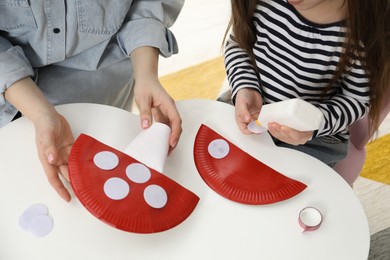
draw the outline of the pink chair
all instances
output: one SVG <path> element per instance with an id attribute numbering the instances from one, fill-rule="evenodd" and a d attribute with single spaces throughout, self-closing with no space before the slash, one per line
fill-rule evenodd
<path id="1" fill-rule="evenodd" d="M 334 168 L 351 186 L 360 174 L 364 165 L 366 156 L 366 152 L 365 145 L 370 141 L 371 137 L 368 131 L 368 120 L 367 116 L 366 116 L 352 124 L 349 128 L 350 134 L 350 140 L 348 153 L 346 158 L 336 164 Z M 390 111 L 390 90 L 388 90 L 381 112 L 379 120 L 381 124 L 385 118 Z"/>

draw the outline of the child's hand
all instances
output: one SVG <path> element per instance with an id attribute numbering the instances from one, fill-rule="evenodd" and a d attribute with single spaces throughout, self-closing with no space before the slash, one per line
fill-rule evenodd
<path id="1" fill-rule="evenodd" d="M 254 120 L 258 118 L 259 113 L 262 106 L 262 98 L 260 94 L 255 89 L 247 88 L 239 90 L 236 96 L 235 107 L 235 119 L 239 129 L 245 134 L 252 134 L 252 132 L 248 130 L 248 124 Z"/>
<path id="2" fill-rule="evenodd" d="M 274 122 L 268 124 L 268 130 L 271 135 L 276 138 L 283 142 L 293 145 L 299 145 L 304 144 L 308 141 L 311 140 L 313 133 L 312 131 L 298 131 L 293 129 L 286 126 L 284 126 Z"/>
<path id="3" fill-rule="evenodd" d="M 65 187 L 59 176 L 60 173 L 65 179 L 69 181 L 68 166 L 68 159 L 71 148 L 74 142 L 74 138 L 72 132 L 68 123 L 64 117 L 57 113 L 50 113 L 39 116 L 34 123 L 36 134 L 36 142 L 39 158 L 43 166 L 45 173 L 50 184 L 65 201 L 70 201 L 71 197 L 69 192 Z"/>

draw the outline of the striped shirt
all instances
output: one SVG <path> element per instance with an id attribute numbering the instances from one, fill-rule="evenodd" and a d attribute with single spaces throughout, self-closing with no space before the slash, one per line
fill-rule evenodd
<path id="1" fill-rule="evenodd" d="M 298 13 L 295 8 L 284 0 L 259 0 L 253 19 L 256 30 L 257 40 L 253 48 L 257 66 L 260 75 L 257 75 L 246 52 L 238 46 L 234 39 L 234 35 L 230 35 L 225 50 L 225 65 L 229 82 L 232 89 L 233 101 L 240 88 L 254 88 L 261 93 L 265 104 L 293 98 L 301 98 L 318 107 L 323 113 L 325 122 L 321 129 L 315 132 L 314 136 L 326 136 L 331 135 L 341 140 L 349 139 L 348 126 L 368 112 L 369 104 L 369 96 L 368 77 L 359 60 L 354 60 L 348 67 L 348 73 L 343 74 L 341 79 L 330 89 L 324 93 L 333 76 L 343 50 L 342 44 L 345 39 L 346 28 L 343 21 L 330 24 L 316 24 L 307 20 Z M 261 85 L 257 79 L 261 77 Z"/>

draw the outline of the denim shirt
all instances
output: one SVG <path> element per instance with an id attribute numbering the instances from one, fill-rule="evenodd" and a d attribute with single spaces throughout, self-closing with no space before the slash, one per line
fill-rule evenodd
<path id="1" fill-rule="evenodd" d="M 172 33 L 168 28 L 174 23 L 184 3 L 184 0 L 54 0 L 50 1 L 38 0 L 1 0 L 0 5 L 0 94 L 0 127 L 11 121 L 17 110 L 3 98 L 5 90 L 17 81 L 27 76 L 36 77 L 38 69 L 51 65 L 83 71 L 98 71 L 116 64 L 124 60 L 129 60 L 129 54 L 139 46 L 150 46 L 158 48 L 162 56 L 167 57 L 178 52 L 176 41 Z"/>

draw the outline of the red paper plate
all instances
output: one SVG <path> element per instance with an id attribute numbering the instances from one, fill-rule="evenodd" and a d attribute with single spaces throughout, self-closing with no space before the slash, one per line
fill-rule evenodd
<path id="1" fill-rule="evenodd" d="M 164 231 L 173 228 L 185 220 L 193 211 L 199 200 L 197 196 L 171 179 L 156 171 L 147 167 L 131 157 L 102 143 L 87 135 L 81 134 L 73 145 L 69 158 L 69 170 L 70 182 L 75 194 L 80 201 L 94 216 L 110 225 L 125 231 L 137 233 L 152 233 Z M 131 174 L 138 171 L 127 171 L 127 169 L 142 168 L 145 175 L 140 174 L 134 178 L 130 179 Z M 102 160 L 100 155 L 105 153 L 111 155 Z M 98 162 L 104 161 L 103 166 Z M 159 196 L 162 194 L 167 196 Z"/>
<path id="2" fill-rule="evenodd" d="M 203 179 L 209 187 L 222 196 L 230 200 L 245 204 L 257 205 L 274 203 L 288 199 L 303 191 L 307 186 L 299 181 L 289 178 L 257 160 L 205 125 L 202 125 L 198 131 L 195 139 L 194 148 L 194 158 L 197 169 Z M 230 150 L 222 155 L 223 158 L 216 158 L 210 155 L 209 150 L 209 145 L 215 140 L 221 140 Z"/>

